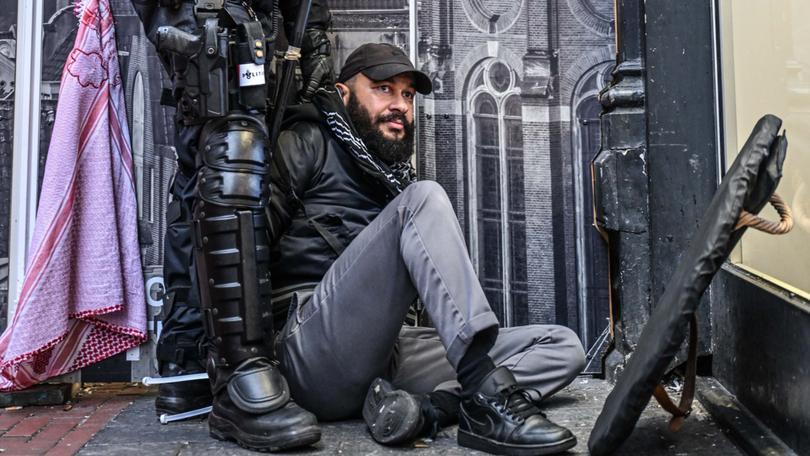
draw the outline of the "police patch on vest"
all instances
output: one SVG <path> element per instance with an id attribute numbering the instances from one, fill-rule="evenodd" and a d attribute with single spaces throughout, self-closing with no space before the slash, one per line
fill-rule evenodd
<path id="1" fill-rule="evenodd" d="M 265 85 L 265 74 L 264 66 L 252 63 L 242 64 L 238 65 L 239 77 L 239 83 L 240 87 L 261 85 Z"/>

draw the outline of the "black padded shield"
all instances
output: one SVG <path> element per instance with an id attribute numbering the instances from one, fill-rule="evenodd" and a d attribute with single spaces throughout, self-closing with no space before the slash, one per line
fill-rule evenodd
<path id="1" fill-rule="evenodd" d="M 734 227 L 742 210 L 756 214 L 762 209 L 778 185 L 787 146 L 786 136 L 777 136 L 782 120 L 770 114 L 759 120 L 734 163 L 728 171 L 706 211 L 688 250 L 681 260 L 676 271 L 654 310 L 640 337 L 638 346 L 608 397 L 590 435 L 589 446 L 592 456 L 612 454 L 629 435 L 686 336 L 688 322 L 696 310 L 703 293 L 742 235 L 744 228 L 735 231 Z"/>

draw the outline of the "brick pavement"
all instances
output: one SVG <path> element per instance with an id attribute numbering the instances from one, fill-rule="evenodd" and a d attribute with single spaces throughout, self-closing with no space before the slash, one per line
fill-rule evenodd
<path id="1" fill-rule="evenodd" d="M 12 407 L 0 410 L 0 455 L 5 456 L 26 455 L 69 456 L 75 454 L 96 434 L 121 412 L 134 402 L 135 396 L 144 394 L 143 390 L 120 384 L 94 386 L 90 384 L 80 392 L 75 403 L 60 406 Z"/>

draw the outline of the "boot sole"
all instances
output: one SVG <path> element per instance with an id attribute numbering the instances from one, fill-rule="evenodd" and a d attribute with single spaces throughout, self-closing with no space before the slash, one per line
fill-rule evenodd
<path id="1" fill-rule="evenodd" d="M 182 413 L 206 407 L 211 405 L 213 400 L 212 396 L 204 396 L 190 400 L 185 398 L 173 397 L 166 397 L 158 396 L 155 401 L 155 410 L 157 415 L 168 414 L 170 415 Z"/>
<path id="2" fill-rule="evenodd" d="M 317 424 L 265 437 L 244 433 L 238 427 L 228 420 L 218 416 L 211 412 L 209 416 L 209 433 L 212 438 L 223 441 L 233 441 L 242 447 L 251 450 L 263 452 L 272 452 L 312 445 L 320 440 L 321 432 Z"/>
<path id="3" fill-rule="evenodd" d="M 498 455 L 517 456 L 538 456 L 556 454 L 567 450 L 576 446 L 577 441 L 575 435 L 569 438 L 559 442 L 539 445 L 518 445 L 502 443 L 480 436 L 475 435 L 460 429 L 458 431 L 458 445 Z"/>
<path id="4" fill-rule="evenodd" d="M 420 405 L 412 395 L 400 390 L 391 390 L 381 379 L 377 379 L 370 386 L 364 403 L 362 415 L 374 440 L 381 444 L 390 445 L 403 444 L 413 439 L 416 433 L 419 420 L 421 416 Z M 394 413 L 395 407 L 398 413 Z"/>

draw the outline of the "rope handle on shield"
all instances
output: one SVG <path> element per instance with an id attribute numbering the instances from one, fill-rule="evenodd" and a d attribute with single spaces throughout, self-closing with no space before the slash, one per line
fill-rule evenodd
<path id="1" fill-rule="evenodd" d="M 675 432 L 681 428 L 685 419 L 691 413 L 695 390 L 697 361 L 698 327 L 696 315 L 692 314 L 690 321 L 690 327 L 688 353 L 683 390 L 678 405 L 674 402 L 666 391 L 663 384 L 658 384 L 653 394 L 658 403 L 673 416 L 669 425 L 670 431 Z M 743 210 L 740 215 L 734 229 L 749 227 L 769 234 L 780 235 L 790 232 L 793 226 L 793 219 L 791 210 L 787 203 L 775 192 L 769 199 L 769 202 L 779 214 L 780 220 L 775 222 Z"/>
<path id="2" fill-rule="evenodd" d="M 793 218 L 791 209 L 783 199 L 775 193 L 770 197 L 769 202 L 777 212 L 780 218 L 780 222 L 771 221 L 743 210 L 734 229 L 736 230 L 745 227 L 749 227 L 770 234 L 779 235 L 788 233 L 793 228 Z"/>

